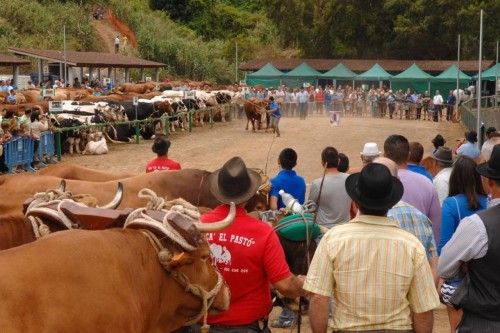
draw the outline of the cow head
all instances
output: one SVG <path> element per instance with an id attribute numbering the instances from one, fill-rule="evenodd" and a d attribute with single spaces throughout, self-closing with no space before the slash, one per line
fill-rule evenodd
<path id="1" fill-rule="evenodd" d="M 139 209 L 130 214 L 125 223 L 125 228 L 131 228 L 148 229 L 147 234 L 159 248 L 158 257 L 161 264 L 173 280 L 179 284 L 183 292 L 182 301 L 177 312 L 187 318 L 188 322 L 195 322 L 211 308 L 211 311 L 217 313 L 225 310 L 229 307 L 230 293 L 221 276 L 211 264 L 210 249 L 203 233 L 221 230 L 229 226 L 232 222 L 236 213 L 235 206 L 232 202 L 228 215 L 222 221 L 205 224 L 197 221 L 199 214 L 186 205 L 181 207 L 175 206 L 168 211 L 164 210 L 149 210 Z M 207 309 L 202 305 L 207 303 Z M 146 189 L 139 192 L 144 194 Z"/>

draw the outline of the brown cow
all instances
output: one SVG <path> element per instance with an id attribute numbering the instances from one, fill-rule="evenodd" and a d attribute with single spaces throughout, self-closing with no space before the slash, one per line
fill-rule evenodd
<path id="1" fill-rule="evenodd" d="M 99 231 L 72 230 L 56 233 L 26 245 L 0 252 L 0 265 L 2 272 L 0 283 L 0 324 L 3 332 L 171 332 L 202 314 L 202 298 L 197 295 L 209 293 L 208 301 L 212 314 L 228 309 L 230 297 L 228 287 L 211 265 L 209 247 L 205 237 L 195 230 L 199 225 L 190 223 L 189 233 L 178 238 L 166 238 L 167 234 L 156 232 L 160 227 L 152 228 L 160 241 L 160 247 L 155 246 L 142 230 L 124 229 L 114 229 Z M 175 229 L 187 230 L 176 216 L 167 222 Z M 216 227 L 220 229 L 232 222 L 235 210 L 233 205 L 232 213 Z M 150 229 L 139 224 L 140 229 Z"/>
<path id="2" fill-rule="evenodd" d="M 52 164 L 47 167 L 42 169 L 37 172 L 38 175 L 53 176 L 65 179 L 76 180 L 82 180 L 94 182 L 102 182 L 116 180 L 136 176 L 136 174 L 128 173 L 110 173 L 84 167 L 74 164 Z"/>
<path id="3" fill-rule="evenodd" d="M 204 170 L 190 169 L 184 169 L 177 171 L 161 171 L 144 174 L 119 180 L 123 184 L 124 194 L 119 208 L 132 208 L 143 207 L 145 200 L 137 198 L 137 193 L 144 188 L 148 188 L 156 192 L 158 196 L 165 197 L 169 200 L 182 198 L 196 206 L 209 207 L 213 208 L 219 204 L 218 200 L 211 194 L 207 180 L 210 172 Z M 42 192 L 59 187 L 61 178 L 50 176 L 23 174 L 0 177 L 0 215 L 16 215 L 22 213 L 23 202 L 37 192 Z M 74 193 L 88 194 L 96 198 L 100 205 L 109 202 L 116 192 L 118 180 L 107 181 L 98 184 L 90 181 L 66 180 L 66 189 Z M 265 204 L 267 194 L 255 194 L 260 199 L 245 208 L 249 211 L 254 210 L 257 203 L 261 206 Z"/>
<path id="4" fill-rule="evenodd" d="M 266 124 L 266 131 L 269 127 L 270 119 L 270 115 L 266 111 L 265 107 L 267 106 L 267 102 L 262 100 L 250 100 L 244 103 L 244 108 L 247 119 L 246 130 L 248 130 L 249 121 L 251 122 L 253 131 L 256 132 L 255 123 L 257 123 L 258 127 L 257 129 L 261 130 L 261 125 L 262 117 L 265 112 Z"/>
<path id="5" fill-rule="evenodd" d="M 145 94 L 154 91 L 156 88 L 156 83 L 154 82 L 148 82 L 144 83 L 139 83 L 135 84 L 131 83 L 125 83 L 121 85 L 116 89 L 119 91 L 125 93 L 134 92 L 132 93 Z"/>

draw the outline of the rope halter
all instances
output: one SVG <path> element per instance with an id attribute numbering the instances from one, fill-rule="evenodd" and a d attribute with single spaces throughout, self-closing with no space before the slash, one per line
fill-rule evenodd
<path id="1" fill-rule="evenodd" d="M 209 326 L 207 322 L 208 311 L 224 284 L 224 281 L 221 274 L 216 270 L 217 277 L 217 281 L 214 287 L 208 291 L 198 284 L 192 283 L 186 275 L 176 269 L 172 262 L 176 257 L 169 249 L 165 247 L 156 234 L 160 234 L 162 239 L 166 238 L 170 240 L 181 247 L 184 251 L 191 252 L 195 251 L 205 240 L 201 237 L 195 241 L 193 246 L 193 241 L 189 242 L 173 227 L 169 221 L 182 223 L 188 221 L 194 224 L 199 220 L 200 215 L 198 209 L 194 206 L 182 199 L 178 199 L 167 202 L 163 198 L 159 197 L 152 190 L 144 188 L 140 190 L 138 197 L 150 199 L 145 208 L 137 209 L 130 214 L 124 224 L 124 228 L 134 228 L 143 229 L 142 231 L 156 251 L 160 262 L 163 267 L 170 275 L 185 291 L 190 293 L 202 301 L 202 307 L 199 313 L 188 320 L 184 325 L 191 325 L 203 318 L 202 332 L 208 332 Z M 157 220 L 147 214 L 147 209 L 165 212 L 162 221 Z"/>

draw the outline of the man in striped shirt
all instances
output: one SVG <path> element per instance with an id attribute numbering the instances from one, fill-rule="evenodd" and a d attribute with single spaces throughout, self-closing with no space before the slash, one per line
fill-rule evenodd
<path id="1" fill-rule="evenodd" d="M 371 163 L 363 168 L 361 172 L 349 176 L 346 181 L 346 190 L 358 207 L 360 214 L 349 223 L 334 227 L 323 237 L 315 254 L 303 288 L 312 293 L 309 314 L 313 333 L 326 332 L 328 319 L 328 297 L 333 297 L 333 330 L 341 332 L 354 331 L 358 332 L 381 331 L 412 332 L 432 332 L 433 320 L 432 310 L 440 304 L 425 251 L 421 243 L 415 236 L 400 228 L 396 222 L 386 216 L 389 209 L 400 200 L 403 194 L 403 185 L 397 178 L 392 176 L 386 166 L 376 163 Z"/>

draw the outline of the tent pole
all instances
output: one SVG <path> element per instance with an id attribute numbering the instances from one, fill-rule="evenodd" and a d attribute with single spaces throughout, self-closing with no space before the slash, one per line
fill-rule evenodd
<path id="1" fill-rule="evenodd" d="M 483 10 L 481 10 L 480 13 L 480 29 L 479 52 L 479 59 L 478 64 L 479 68 L 477 84 L 478 91 L 477 96 L 477 119 L 476 130 L 479 135 L 480 133 L 480 128 L 481 120 L 480 122 L 481 110 L 481 95 L 482 93 L 481 88 L 481 84 L 482 56 L 482 51 L 483 29 Z M 480 149 L 480 142 L 483 140 L 478 140 L 477 144 Z"/>
<path id="2" fill-rule="evenodd" d="M 498 105 L 498 96 L 500 92 L 500 85 L 498 80 L 499 68 L 498 64 L 499 52 L 499 42 L 497 39 L 496 48 L 496 67 L 495 74 L 495 107 L 499 106 Z"/>
<path id="3" fill-rule="evenodd" d="M 459 90 L 459 82 L 460 64 L 460 37 L 461 37 L 459 33 L 458 37 L 458 41 L 457 58 L 457 73 L 456 92 L 456 107 L 457 117 L 458 115 L 458 109 L 460 97 Z"/>

